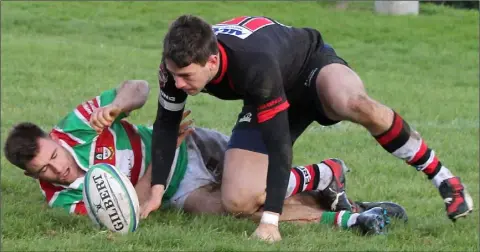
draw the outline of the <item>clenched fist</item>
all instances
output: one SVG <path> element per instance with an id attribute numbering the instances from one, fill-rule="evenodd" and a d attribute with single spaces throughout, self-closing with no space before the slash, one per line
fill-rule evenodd
<path id="1" fill-rule="evenodd" d="M 91 127 L 97 131 L 97 133 L 101 133 L 105 127 L 109 127 L 118 116 L 121 112 L 120 108 L 112 104 L 111 104 L 104 107 L 101 107 L 93 111 L 93 112 L 90 119 L 90 123 Z"/>

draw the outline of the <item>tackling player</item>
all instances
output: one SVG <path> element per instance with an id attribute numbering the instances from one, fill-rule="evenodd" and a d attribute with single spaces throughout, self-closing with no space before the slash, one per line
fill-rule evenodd
<path id="1" fill-rule="evenodd" d="M 152 197 L 142 209 L 143 218 L 159 207 L 175 151 L 175 137 L 188 95 L 194 95 L 204 92 L 223 100 L 243 100 L 243 108 L 233 129 L 226 156 L 222 188 L 222 203 L 229 212 L 248 214 L 255 212 L 261 204 L 266 190 L 263 218 L 254 234 L 263 239 L 281 239 L 277 224 L 287 190 L 292 159 L 292 146 L 296 140 L 313 121 L 326 126 L 346 120 L 362 125 L 386 151 L 424 173 L 439 190 L 441 196 L 444 200 L 448 217 L 453 220 L 472 212 L 472 200 L 458 177 L 454 176 L 440 161 L 435 153 L 415 130 L 394 110 L 368 96 L 360 78 L 336 52 L 324 40 L 320 32 L 311 28 L 298 28 L 284 25 L 270 18 L 245 16 L 237 17 L 212 26 L 199 17 L 188 15 L 179 16 L 171 25 L 163 40 L 163 51 L 159 72 L 160 93 L 157 113 L 153 129 L 152 164 Z M 351 210 L 343 190 L 343 184 L 339 182 L 335 191 L 323 190 L 323 199 L 331 202 L 336 210 Z"/>

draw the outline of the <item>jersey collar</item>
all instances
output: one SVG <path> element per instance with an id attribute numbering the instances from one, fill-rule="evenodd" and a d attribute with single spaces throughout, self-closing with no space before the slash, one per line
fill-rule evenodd
<path id="1" fill-rule="evenodd" d="M 213 84 L 217 84 L 221 82 L 227 71 L 228 61 L 227 55 L 225 50 L 221 43 L 219 42 L 217 42 L 219 50 L 221 61 L 220 60 L 221 67 L 220 74 L 214 79 L 209 83 Z"/>

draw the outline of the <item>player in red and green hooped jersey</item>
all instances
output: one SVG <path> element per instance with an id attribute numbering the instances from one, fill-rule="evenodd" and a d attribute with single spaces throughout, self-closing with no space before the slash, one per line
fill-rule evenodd
<path id="1" fill-rule="evenodd" d="M 98 163 L 109 163 L 124 173 L 139 190 L 142 184 L 137 182 L 145 175 L 151 159 L 150 150 L 152 129 L 145 126 L 132 124 L 123 119 L 132 111 L 141 107 L 146 101 L 149 91 L 148 84 L 144 81 L 126 81 L 117 88 L 108 90 L 95 97 L 80 104 L 57 123 L 49 133 L 47 138 L 40 138 L 38 142 L 39 147 L 37 155 L 31 160 L 30 165 L 33 171 L 26 170 L 25 174 L 38 178 L 40 187 L 50 207 L 61 207 L 72 213 L 85 214 L 86 210 L 82 200 L 83 175 L 87 171 L 89 166 Z M 177 149 L 175 158 L 176 162 L 172 166 L 173 171 L 170 176 L 170 191 L 166 193 L 171 197 L 176 190 L 185 172 L 187 161 L 186 144 L 182 143 Z M 42 130 L 32 123 L 22 124 L 23 132 L 28 131 L 42 135 Z M 103 129 L 98 128 L 92 122 L 102 120 L 110 126 Z M 111 122 L 104 121 L 112 116 L 116 118 Z M 28 138 L 28 134 L 23 134 L 23 138 Z M 145 194 L 141 192 L 139 197 Z M 22 163 L 17 165 L 23 167 Z"/>
<path id="2" fill-rule="evenodd" d="M 22 123 L 15 126 L 8 136 L 5 147 L 5 155 L 10 162 L 25 170 L 25 174 L 37 178 L 49 206 L 63 208 L 71 213 L 86 214 L 86 210 L 82 200 L 83 175 L 91 164 L 108 163 L 114 165 L 130 179 L 135 188 L 141 204 L 149 196 L 151 176 L 151 140 L 152 128 L 130 123 L 124 119 L 131 111 L 141 108 L 146 101 L 149 91 L 148 84 L 144 81 L 126 81 L 117 88 L 105 91 L 98 96 L 82 103 L 55 125 L 48 134 L 32 123 Z M 191 121 L 186 121 L 180 125 L 174 164 L 168 177 L 167 189 L 163 197 L 163 205 L 171 204 L 189 212 L 214 213 L 219 214 L 225 212 L 220 202 L 220 191 L 211 188 L 213 184 L 219 183 L 222 168 L 223 156 L 229 138 L 219 132 L 202 128 L 190 128 Z M 343 174 L 338 177 L 332 173 L 325 175 L 330 169 L 342 171 L 345 167 L 342 161 L 337 159 L 327 159 L 317 164 L 293 167 L 285 204 L 291 203 L 295 210 L 292 215 L 284 215 L 282 221 L 314 221 L 346 227 L 362 225 L 361 220 L 367 221 L 372 215 L 367 212 L 376 206 L 382 206 L 392 211 L 392 216 L 406 219 L 406 213 L 401 206 L 389 203 L 356 203 L 357 211 L 366 213 L 362 214 L 342 211 L 323 212 L 319 205 L 312 201 L 308 202 L 308 196 L 301 198 L 300 192 L 329 188 L 338 179 L 344 180 Z M 314 210 L 309 206 L 319 206 Z M 189 116 L 188 110 L 183 117 Z M 307 208 L 298 205 L 298 201 Z"/>

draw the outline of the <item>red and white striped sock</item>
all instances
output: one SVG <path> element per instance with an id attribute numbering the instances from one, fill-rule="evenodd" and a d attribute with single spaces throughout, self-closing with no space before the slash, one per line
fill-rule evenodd
<path id="1" fill-rule="evenodd" d="M 305 166 L 298 166 L 291 169 L 289 181 L 287 189 L 286 198 L 305 191 L 320 190 L 324 189 L 331 183 L 333 176 L 331 169 L 323 162 L 317 164 L 313 164 Z"/>
<path id="2" fill-rule="evenodd" d="M 453 177 L 453 175 L 439 160 L 435 154 L 434 150 L 430 149 L 417 131 L 411 129 L 407 122 L 403 120 L 401 116 L 394 111 L 394 119 L 392 125 L 389 130 L 375 137 L 378 143 L 387 151 L 398 158 L 406 161 L 406 163 L 414 167 L 419 171 L 422 171 L 433 183 L 437 188 L 443 180 Z"/>

